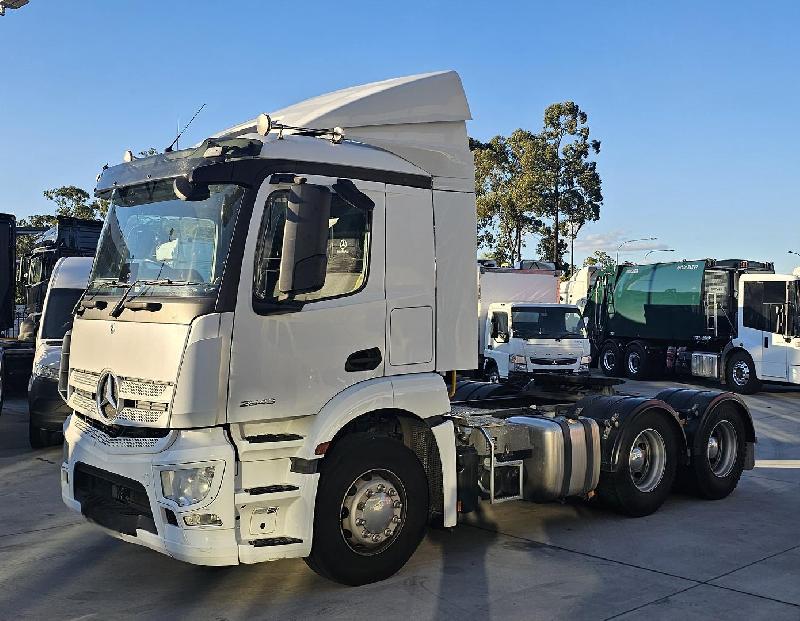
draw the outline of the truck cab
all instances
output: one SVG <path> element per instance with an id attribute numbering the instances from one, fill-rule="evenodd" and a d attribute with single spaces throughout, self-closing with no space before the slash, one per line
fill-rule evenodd
<path id="1" fill-rule="evenodd" d="M 800 384 L 800 319 L 798 312 L 800 296 L 797 274 L 744 274 L 739 278 L 738 311 L 738 329 L 726 357 L 727 380 L 733 389 L 745 392 L 756 390 L 760 380 Z"/>
<path id="2" fill-rule="evenodd" d="M 532 374 L 541 372 L 572 373 L 588 369 L 590 345 L 582 316 L 578 306 L 559 304 L 513 303 L 492 303 L 488 309 L 484 337 L 486 345 L 483 356 L 492 363 L 487 366 L 490 381 L 504 381 L 523 382 L 530 379 Z"/>
<path id="3" fill-rule="evenodd" d="M 36 344 L 31 375 L 28 385 L 29 425 L 29 442 L 34 449 L 60 443 L 63 424 L 72 411 L 62 400 L 58 391 L 58 384 L 63 338 L 72 327 L 74 310 L 86 288 L 93 261 L 93 257 L 66 257 L 58 260 L 53 268 L 43 305 L 42 316 L 36 338 Z"/>

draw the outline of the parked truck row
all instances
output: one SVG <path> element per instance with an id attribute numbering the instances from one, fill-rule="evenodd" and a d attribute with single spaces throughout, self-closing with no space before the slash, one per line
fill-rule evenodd
<path id="1" fill-rule="evenodd" d="M 119 538 L 198 565 L 230 565 L 302 556 L 319 574 L 352 586 L 384 579 L 404 566 L 430 525 L 451 527 L 481 502 L 540 501 L 573 497 L 599 502 L 633 517 L 655 512 L 676 484 L 707 498 L 724 498 L 735 488 L 744 468 L 753 468 L 755 435 L 747 406 L 731 393 L 672 389 L 653 399 L 608 395 L 609 380 L 548 375 L 574 390 L 536 381 L 501 409 L 495 402 L 475 397 L 474 383 L 453 384 L 456 370 L 478 370 L 479 338 L 474 314 L 477 304 L 474 172 L 465 123 L 471 114 L 457 73 L 443 72 L 383 81 L 324 95 L 222 131 L 193 148 L 129 160 L 101 172 L 95 194 L 111 201 L 89 281 L 63 345 L 59 388 L 73 412 L 66 424 L 60 491 L 66 505 Z M 507 299 L 487 304 L 484 339 L 494 347 L 501 332 L 539 348 L 539 339 L 570 341 L 578 323 L 563 309 L 515 310 L 516 301 Z"/>

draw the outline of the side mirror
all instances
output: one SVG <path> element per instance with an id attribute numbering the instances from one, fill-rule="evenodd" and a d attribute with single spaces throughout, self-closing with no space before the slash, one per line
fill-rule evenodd
<path id="1" fill-rule="evenodd" d="M 327 266 L 328 237 L 331 202 L 331 192 L 327 187 L 303 183 L 293 183 L 289 194 L 283 238 L 280 268 L 279 289 L 282 293 L 293 294 L 317 291 L 324 286 Z"/>
<path id="2" fill-rule="evenodd" d="M 508 343 L 510 339 L 510 337 L 508 333 L 504 332 L 499 332 L 496 340 L 503 343 Z"/>

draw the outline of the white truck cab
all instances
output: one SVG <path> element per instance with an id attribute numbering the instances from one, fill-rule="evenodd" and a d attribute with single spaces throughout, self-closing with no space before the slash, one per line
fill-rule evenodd
<path id="1" fill-rule="evenodd" d="M 739 278 L 738 311 L 738 330 L 725 354 L 726 382 L 740 392 L 752 392 L 756 390 L 760 381 L 784 382 L 800 384 L 800 279 L 797 274 L 744 274 Z"/>
<path id="2" fill-rule="evenodd" d="M 581 313 L 577 306 L 558 304 L 513 303 L 494 303 L 489 306 L 484 331 L 483 339 L 486 344 L 483 355 L 486 360 L 487 375 L 491 381 L 524 381 L 537 372 L 573 373 L 582 370 L 588 370 L 590 346 Z"/>
<path id="3" fill-rule="evenodd" d="M 736 487 L 743 468 L 752 466 L 754 434 L 747 407 L 723 394 L 680 390 L 660 400 L 598 396 L 558 409 L 520 407 L 478 411 L 470 405 L 452 403 L 444 377 L 478 366 L 477 300 L 474 171 L 465 124 L 471 114 L 457 73 L 443 72 L 383 81 L 324 95 L 224 131 L 194 148 L 137 159 L 127 152 L 126 163 L 103 170 L 95 193 L 111 201 L 89 281 L 63 345 L 58 387 L 73 412 L 66 422 L 60 492 L 66 505 L 119 538 L 195 564 L 226 566 L 302 556 L 320 574 L 351 586 L 381 580 L 398 571 L 417 548 L 428 524 L 456 526 L 459 512 L 474 511 L 479 502 L 601 497 L 628 516 L 652 513 L 666 500 L 679 467 L 696 468 L 706 497 L 722 498 Z M 739 432 L 718 442 L 714 460 L 725 459 L 715 480 L 705 453 L 687 447 L 708 445 L 705 416 L 720 416 Z M 559 313 L 566 335 L 570 308 L 540 308 L 508 319 L 511 333 L 533 323 L 531 313 Z M 555 297 L 558 279 L 548 278 Z"/>

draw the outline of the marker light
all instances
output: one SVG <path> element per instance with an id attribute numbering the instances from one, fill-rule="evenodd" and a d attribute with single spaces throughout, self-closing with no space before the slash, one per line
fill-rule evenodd
<path id="1" fill-rule="evenodd" d="M 257 117 L 256 124 L 256 130 L 259 135 L 266 136 L 271 131 L 272 127 L 272 122 L 271 118 L 268 114 L 262 113 Z"/>

